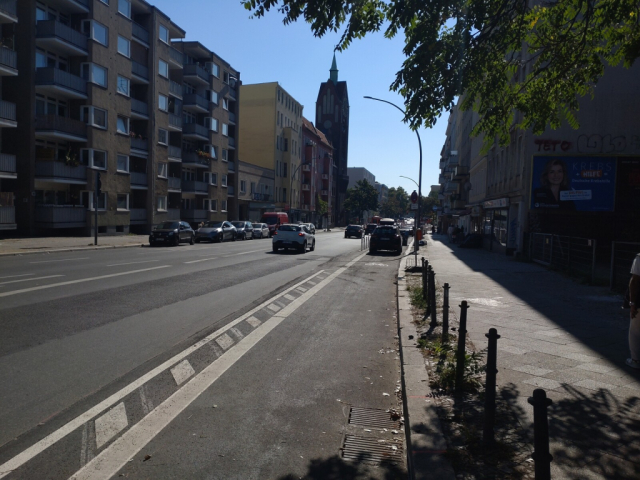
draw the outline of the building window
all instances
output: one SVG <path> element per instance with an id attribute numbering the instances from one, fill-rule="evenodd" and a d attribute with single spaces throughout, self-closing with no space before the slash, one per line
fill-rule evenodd
<path id="1" fill-rule="evenodd" d="M 216 104 L 216 105 L 219 103 L 218 94 L 217 92 L 213 90 L 209 90 L 209 101 Z"/>
<path id="2" fill-rule="evenodd" d="M 87 81 L 101 86 L 107 88 L 107 69 L 96 64 L 92 63 L 82 63 L 81 66 L 81 74 L 83 79 Z"/>
<path id="3" fill-rule="evenodd" d="M 282 188 L 282 200 L 283 202 L 287 202 L 287 190 L 286 188 Z"/>
<path id="4" fill-rule="evenodd" d="M 222 105 L 223 109 L 228 110 L 229 110 L 229 104 L 228 99 L 224 98 L 222 100 Z"/>
<path id="5" fill-rule="evenodd" d="M 130 80 L 122 76 L 118 75 L 117 80 L 117 93 L 124 95 L 128 97 L 130 94 Z"/>
<path id="6" fill-rule="evenodd" d="M 117 171 L 120 172 L 129 173 L 129 156 L 125 155 L 117 155 Z"/>
<path id="7" fill-rule="evenodd" d="M 224 123 L 222 123 L 222 133 L 224 136 L 228 136 L 228 124 Z"/>
<path id="8" fill-rule="evenodd" d="M 210 73 L 214 76 L 218 78 L 220 77 L 220 69 L 218 65 L 214 63 L 210 63 L 211 67 L 210 68 Z"/>
<path id="9" fill-rule="evenodd" d="M 127 39 L 119 35 L 118 38 L 118 43 L 117 48 L 119 53 L 128 58 L 130 57 L 130 41 Z"/>
<path id="10" fill-rule="evenodd" d="M 211 173 L 210 180 L 211 185 L 216 186 L 217 186 L 217 173 Z"/>
<path id="11" fill-rule="evenodd" d="M 227 160 L 228 162 L 228 150 L 226 149 L 222 149 L 222 160 L 226 162 Z"/>
<path id="12" fill-rule="evenodd" d="M 117 194 L 117 210 L 120 211 L 128 211 L 129 209 L 129 194 Z"/>
<path id="13" fill-rule="evenodd" d="M 107 209 L 107 194 L 104 192 L 98 195 L 98 211 L 103 211 Z M 89 210 L 94 210 L 94 192 L 87 192 L 88 201 L 87 202 Z"/>
<path id="14" fill-rule="evenodd" d="M 287 176 L 287 163 L 282 163 L 282 176 L 286 178 Z"/>
<path id="15" fill-rule="evenodd" d="M 223 174 L 221 178 L 221 186 L 223 187 L 227 187 L 227 175 Z"/>
<path id="16" fill-rule="evenodd" d="M 240 183 L 240 192 L 245 193 L 246 193 L 246 182 L 245 180 L 241 180 Z"/>
<path id="17" fill-rule="evenodd" d="M 169 44 L 169 31 L 164 25 L 160 24 L 159 27 L 159 39 L 164 42 L 164 43 Z"/>
<path id="18" fill-rule="evenodd" d="M 284 140 L 284 150 L 285 152 L 288 151 L 288 140 L 286 137 Z"/>
<path id="19" fill-rule="evenodd" d="M 82 32 L 86 34 L 90 38 L 98 43 L 102 44 L 104 46 L 108 46 L 108 28 L 105 26 L 94 20 L 83 20 L 82 25 Z"/>
<path id="20" fill-rule="evenodd" d="M 96 107 L 90 106 L 83 106 L 81 109 L 81 120 L 85 122 L 86 124 L 94 127 L 103 129 L 107 129 L 107 111 Z"/>
<path id="21" fill-rule="evenodd" d="M 206 127 L 210 130 L 216 132 L 218 132 L 218 120 L 212 117 L 206 117 L 205 120 L 205 127 Z"/>
<path id="22" fill-rule="evenodd" d="M 164 145 L 168 145 L 168 131 L 164 129 L 159 129 L 158 132 L 158 143 Z"/>
<path id="23" fill-rule="evenodd" d="M 127 18 L 131 19 L 131 1 L 129 0 L 118 0 L 118 12 L 123 15 Z"/>
<path id="24" fill-rule="evenodd" d="M 117 119 L 117 132 L 123 134 L 129 134 L 130 120 L 129 118 L 122 116 L 118 116 Z"/>
<path id="25" fill-rule="evenodd" d="M 165 196 L 158 196 L 157 199 L 157 211 L 166 211 L 167 209 L 167 197 Z"/>
<path id="26" fill-rule="evenodd" d="M 167 78 L 169 77 L 169 67 L 168 63 L 161 59 L 159 59 L 159 74 L 164 77 Z"/>
<path id="27" fill-rule="evenodd" d="M 158 163 L 158 177 L 163 178 L 167 178 L 167 174 L 168 164 L 166 163 Z"/>
<path id="28" fill-rule="evenodd" d="M 217 200 L 215 199 L 207 199 L 209 200 L 205 200 L 205 209 L 209 209 L 208 210 L 213 212 L 217 211 Z"/>
<path id="29" fill-rule="evenodd" d="M 228 84 L 229 82 L 230 77 L 228 72 L 224 72 L 223 75 L 223 79 L 224 83 Z"/>
<path id="30" fill-rule="evenodd" d="M 90 168 L 106 170 L 107 166 L 107 152 L 93 149 L 81 149 L 81 159 L 82 163 Z"/>
<path id="31" fill-rule="evenodd" d="M 227 210 L 227 202 L 226 200 L 222 200 L 221 203 L 221 211 L 226 212 Z"/>
<path id="32" fill-rule="evenodd" d="M 166 112 L 168 111 L 168 97 L 164 95 L 160 94 L 159 93 L 158 102 L 158 106 L 159 110 Z"/>

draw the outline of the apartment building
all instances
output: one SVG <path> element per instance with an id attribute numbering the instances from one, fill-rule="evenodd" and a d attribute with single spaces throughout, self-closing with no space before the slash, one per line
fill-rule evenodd
<path id="1" fill-rule="evenodd" d="M 1 145 L 17 158 L 14 183 L 0 185 L 4 198 L 12 194 L 16 213 L 16 226 L 20 234 L 88 234 L 93 231 L 96 208 L 99 234 L 147 233 L 156 223 L 178 218 L 195 223 L 210 219 L 226 218 L 230 195 L 234 193 L 227 163 L 234 160 L 236 112 L 237 93 L 232 84 L 239 81 L 239 74 L 217 56 L 196 42 L 183 42 L 186 32 L 161 11 L 143 0 L 40 0 L 17 2 L 20 29 L 15 29 L 18 75 L 14 81 L 3 85 L 2 94 L 21 99 L 17 110 L 18 129 Z M 101 188 L 96 203 L 94 196 L 97 183 Z M 207 102 L 199 102 L 202 94 Z"/>
<path id="2" fill-rule="evenodd" d="M 267 83 L 244 85 L 240 86 L 240 98 L 239 102 L 240 116 L 244 119 L 240 126 L 240 150 L 239 157 L 243 162 L 260 167 L 274 170 L 274 192 L 266 191 L 260 193 L 274 196 L 275 211 L 287 211 L 292 222 L 301 218 L 300 189 L 300 171 L 303 145 L 302 140 L 303 106 L 276 82 Z M 240 181 L 247 180 L 241 177 Z"/>
<path id="3" fill-rule="evenodd" d="M 302 221 L 310 222 L 320 226 L 327 227 L 326 223 L 333 205 L 334 175 L 333 148 L 323 132 L 319 130 L 307 119 L 303 117 L 303 143 L 304 147 L 302 161 L 301 195 L 302 213 Z M 319 211 L 318 198 L 327 204 L 326 216 Z"/>
<path id="4" fill-rule="evenodd" d="M 239 185 L 237 198 L 239 205 L 239 214 L 237 218 L 259 223 L 263 213 L 270 211 L 274 211 L 276 207 L 273 198 L 273 193 L 269 193 L 275 191 L 275 170 L 262 167 L 239 161 L 238 166 Z"/>
<path id="5" fill-rule="evenodd" d="M 388 200 L 388 192 L 389 190 L 387 186 L 376 181 L 374 187 L 375 187 L 377 192 L 378 192 L 378 202 L 380 206 L 387 202 Z M 439 185 L 438 188 L 439 190 Z"/>
<path id="6" fill-rule="evenodd" d="M 14 82 L 18 74 L 17 54 L 15 50 L 16 46 L 16 31 L 18 23 L 17 0 L 0 0 L 0 230 L 16 230 L 14 195 L 18 180 L 15 154 L 9 153 L 7 142 L 15 133 L 17 125 L 16 103 L 10 92 L 10 83 Z"/>
<path id="7" fill-rule="evenodd" d="M 364 167 L 349 167 L 347 170 L 347 174 L 349 179 L 348 184 L 348 188 L 355 188 L 358 181 L 365 180 L 372 186 L 375 186 L 375 176 Z"/>

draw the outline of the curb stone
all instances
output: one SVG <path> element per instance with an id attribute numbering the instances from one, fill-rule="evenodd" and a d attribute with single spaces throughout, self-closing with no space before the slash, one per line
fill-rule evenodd
<path id="1" fill-rule="evenodd" d="M 407 462 L 409 469 L 409 479 L 416 480 L 435 478 L 442 480 L 455 480 L 455 473 L 450 463 L 444 456 L 447 446 L 440 421 L 430 397 L 431 391 L 424 358 L 418 347 L 417 341 L 419 335 L 413 321 L 409 297 L 406 292 L 405 268 L 408 256 L 403 256 L 398 271 L 397 292 L 398 324 L 401 361 L 405 426 L 407 441 Z M 412 241 L 407 248 L 407 252 L 411 251 Z"/>

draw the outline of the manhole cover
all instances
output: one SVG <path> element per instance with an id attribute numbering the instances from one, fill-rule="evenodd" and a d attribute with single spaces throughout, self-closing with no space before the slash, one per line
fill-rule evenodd
<path id="1" fill-rule="evenodd" d="M 365 427 L 369 427 L 383 429 L 400 429 L 400 424 L 399 420 L 393 420 L 391 413 L 384 410 L 355 407 L 351 407 L 349 418 L 349 424 Z"/>
<path id="2" fill-rule="evenodd" d="M 402 462 L 402 444 L 368 437 L 360 437 L 352 435 L 346 435 L 344 445 L 342 451 L 343 459 L 356 462 L 368 462 L 380 464 L 383 463 L 398 463 Z"/>

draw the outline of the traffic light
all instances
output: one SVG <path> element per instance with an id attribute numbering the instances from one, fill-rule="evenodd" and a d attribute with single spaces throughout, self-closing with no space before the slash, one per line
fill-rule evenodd
<path id="1" fill-rule="evenodd" d="M 96 181 L 96 194 L 99 195 L 101 194 L 102 183 L 101 180 L 101 173 L 99 172 L 97 172 Z"/>

